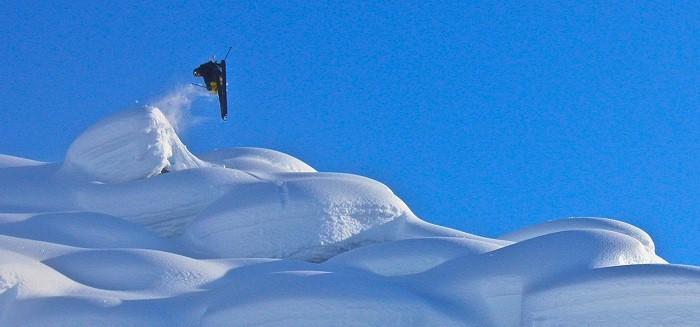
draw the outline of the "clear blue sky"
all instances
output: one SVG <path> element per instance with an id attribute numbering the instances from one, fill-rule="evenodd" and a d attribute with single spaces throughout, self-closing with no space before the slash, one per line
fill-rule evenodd
<path id="1" fill-rule="evenodd" d="M 180 136 L 193 152 L 240 146 L 272 148 L 295 156 L 321 171 L 349 172 L 379 180 L 394 190 L 421 219 L 491 238 L 534 223 L 570 216 L 605 216 L 632 223 L 647 231 L 656 240 L 658 253 L 672 262 L 700 265 L 700 53 L 700 6 L 696 1 L 650 2 L 643 1 L 542 3 L 449 1 L 436 3 L 399 1 L 259 2 L 201 1 L 183 5 L 168 1 L 97 1 L 13 2 L 0 3 L 0 153 L 47 161 L 61 161 L 70 143 L 84 129 L 109 114 L 158 98 L 181 85 L 197 81 L 190 74 L 195 66 L 233 46 L 229 59 L 230 122 L 220 123 L 215 101 L 199 100 L 192 107 L 194 115 L 212 117 Z"/>

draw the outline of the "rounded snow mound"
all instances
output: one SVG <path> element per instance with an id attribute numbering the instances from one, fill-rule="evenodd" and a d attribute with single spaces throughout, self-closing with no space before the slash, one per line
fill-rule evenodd
<path id="1" fill-rule="evenodd" d="M 169 247 L 166 239 L 159 237 L 154 233 L 140 225 L 115 217 L 96 213 L 82 212 L 61 212 L 57 213 L 44 213 L 30 216 L 21 220 L 0 225 L 0 235 L 5 235 L 13 237 L 69 246 L 85 248 L 126 248 L 133 247 L 137 248 L 165 250 Z"/>
<path id="2" fill-rule="evenodd" d="M 81 250 L 44 260 L 44 264 L 74 281 L 86 286 L 104 290 L 123 291 L 140 291 L 147 292 L 153 295 L 178 293 L 189 288 L 195 288 L 221 277 L 226 271 L 226 266 L 217 263 L 197 260 L 171 253 L 160 251 L 130 248 L 122 249 L 103 249 Z"/>
<path id="3" fill-rule="evenodd" d="M 634 238 L 644 245 L 648 252 L 653 254 L 655 251 L 655 246 L 650 236 L 642 230 L 632 225 L 619 221 L 611 219 L 590 217 L 582 217 L 580 218 L 571 218 L 552 221 L 538 224 L 517 230 L 501 236 L 500 239 L 518 242 L 537 237 L 562 231 L 577 230 L 605 230 L 620 233 Z"/>
<path id="4" fill-rule="evenodd" d="M 289 155 L 276 151 L 267 149 L 247 147 L 241 147 L 243 148 L 221 149 L 202 154 L 198 154 L 200 158 L 208 162 L 225 166 L 225 167 L 244 171 L 251 174 L 260 175 L 280 173 L 311 173 L 317 171 L 300 160 Z"/>
<path id="5" fill-rule="evenodd" d="M 262 180 L 258 182 L 238 185 L 206 210 L 200 213 L 196 220 L 188 225 L 184 237 L 194 247 L 212 253 L 214 257 L 242 257 L 295 258 L 310 261 L 323 261 L 334 255 L 363 245 L 381 242 L 394 237 L 391 230 L 374 233 L 367 233 L 397 219 L 404 219 L 410 212 L 407 206 L 384 185 L 371 179 L 353 175 L 326 173 L 306 173 L 280 176 L 274 181 Z"/>
<path id="6" fill-rule="evenodd" d="M 339 254 L 330 259 L 328 263 L 369 271 L 380 276 L 398 276 L 419 273 L 456 258 L 474 256 L 495 250 L 502 246 L 476 238 L 462 237 L 423 237 L 421 238 L 412 238 L 370 245 Z"/>
<path id="7" fill-rule="evenodd" d="M 0 169 L 5 168 L 19 167 L 32 166 L 38 166 L 44 164 L 43 162 L 17 157 L 1 154 L 0 155 Z"/>
<path id="8" fill-rule="evenodd" d="M 157 107 L 147 106 L 122 111 L 104 119 L 86 130 L 70 145 L 61 172 L 66 173 L 72 173 L 84 176 L 89 179 L 101 182 L 110 183 L 122 182 L 151 177 L 165 171 L 172 171 L 192 168 L 213 166 L 192 155 L 180 140 L 168 120 Z"/>

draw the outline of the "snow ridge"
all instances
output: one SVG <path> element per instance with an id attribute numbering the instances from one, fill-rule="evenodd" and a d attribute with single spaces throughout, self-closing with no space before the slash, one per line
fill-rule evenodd
<path id="1" fill-rule="evenodd" d="M 63 163 L 44 163 L 0 154 L 0 326 L 216 326 L 227 325 L 304 326 L 428 326 L 624 326 L 657 325 L 691 326 L 700 321 L 700 268 L 670 264 L 656 255 L 654 241 L 645 231 L 626 223 L 606 218 L 570 218 L 535 225 L 492 239 L 428 223 L 415 216 L 404 202 L 382 183 L 356 175 L 319 172 L 297 158 L 276 151 L 256 148 L 223 149 L 196 156 L 189 152 L 159 108 L 147 107 L 125 110 L 90 127 L 73 142 Z"/>
<path id="2" fill-rule="evenodd" d="M 101 121 L 84 132 L 71 144 L 68 150 L 62 171 L 74 174 L 81 174 L 95 181 L 110 183 L 124 182 L 153 176 L 159 174 L 165 170 L 172 171 L 194 168 L 208 167 L 212 165 L 200 160 L 190 153 L 181 141 L 168 121 L 159 109 L 155 107 L 147 106 L 123 111 Z"/>

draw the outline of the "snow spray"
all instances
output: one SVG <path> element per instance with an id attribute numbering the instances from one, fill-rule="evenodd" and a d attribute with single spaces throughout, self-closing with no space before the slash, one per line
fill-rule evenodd
<path id="1" fill-rule="evenodd" d="M 181 85 L 174 90 L 163 97 L 153 102 L 151 105 L 158 108 L 166 117 L 177 133 L 182 133 L 190 127 L 199 123 L 206 119 L 191 116 L 190 111 L 193 99 L 197 97 L 209 95 L 202 88 L 194 85 Z"/>

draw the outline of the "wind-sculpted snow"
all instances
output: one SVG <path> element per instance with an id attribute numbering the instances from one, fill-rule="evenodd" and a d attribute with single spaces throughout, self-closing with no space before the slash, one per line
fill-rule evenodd
<path id="1" fill-rule="evenodd" d="M 149 107 L 128 110 L 106 119 L 86 131 L 71 145 L 64 163 L 46 163 L 0 154 L 0 326 L 446 326 L 627 326 L 656 325 L 693 326 L 700 320 L 700 268 L 669 264 L 657 256 L 652 238 L 639 228 L 612 219 L 580 218 L 558 220 L 516 230 L 495 240 L 423 222 L 384 184 L 361 176 L 319 172 L 298 159 L 276 151 L 256 148 L 221 149 L 197 156 L 189 153 L 158 109 Z"/>
<path id="2" fill-rule="evenodd" d="M 171 125 L 158 108 L 152 107 L 143 107 L 124 111 L 102 120 L 79 136 L 69 147 L 64 164 L 63 170 L 74 174 L 84 174 L 89 179 L 101 182 L 121 182 L 150 177 L 160 173 L 164 170 L 172 171 L 200 167 L 206 167 L 210 165 L 200 160 L 190 153 L 182 143 Z"/>
<path id="3" fill-rule="evenodd" d="M 0 168 L 13 168 L 29 166 L 38 166 L 44 164 L 43 162 L 36 161 L 17 157 L 1 154 L 0 155 Z"/>
<path id="4" fill-rule="evenodd" d="M 114 217 L 98 214 L 81 212 L 77 213 L 60 213 L 32 214 L 24 217 L 20 220 L 15 222 L 4 219 L 6 223 L 0 225 L 0 234 L 9 236 L 77 247 L 90 248 L 128 248 L 132 247 L 154 249 L 167 249 L 169 245 L 166 239 L 159 237 L 154 233 L 128 221 Z"/>
<path id="5" fill-rule="evenodd" d="M 375 181 L 354 175 L 331 173 L 287 173 L 274 175 L 274 179 L 260 179 L 256 182 L 237 185 L 206 210 L 200 213 L 196 220 L 187 226 L 182 241 L 217 257 L 247 257 L 295 258 L 310 261 L 323 261 L 339 253 L 358 247 L 407 237 L 403 229 L 413 229 L 425 236 L 450 236 L 467 234 L 446 229 L 430 229 L 430 225 L 415 218 L 406 205 L 385 186 Z"/>
<path id="6" fill-rule="evenodd" d="M 500 237 L 500 239 L 508 240 L 517 242 L 544 235 L 562 231 L 573 230 L 606 230 L 621 233 L 627 235 L 636 239 L 645 246 L 650 253 L 655 252 L 655 246 L 650 236 L 642 230 L 636 227 L 626 223 L 610 219 L 600 218 L 572 218 L 568 219 L 558 220 L 539 224 L 518 230 L 507 234 Z"/>
<path id="7" fill-rule="evenodd" d="M 199 155 L 201 159 L 233 169 L 241 170 L 250 174 L 259 175 L 282 173 L 301 173 L 305 172 L 312 173 L 317 171 L 300 160 L 282 153 L 272 150 L 256 148 L 237 148 L 235 149 L 221 149 Z"/>
<path id="8" fill-rule="evenodd" d="M 527 290 L 522 302 L 522 325 L 577 326 L 694 326 L 698 324 L 698 310 L 700 306 L 700 268 L 696 267 L 676 265 L 631 265 L 579 271 L 565 278 L 556 279 L 533 285 Z"/>
<path id="9" fill-rule="evenodd" d="M 475 257 L 480 254 L 492 251 L 501 247 L 505 244 L 478 237 L 421 237 L 377 244 L 342 253 L 330 259 L 329 263 L 366 270 L 382 276 L 397 276 L 413 274 L 425 271 L 448 261 L 459 258 Z"/>

